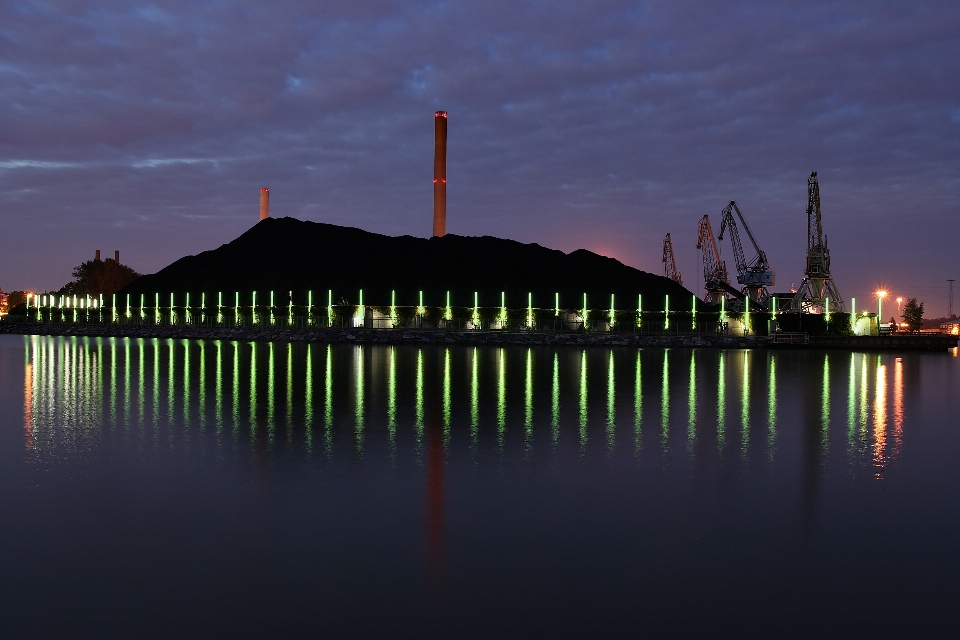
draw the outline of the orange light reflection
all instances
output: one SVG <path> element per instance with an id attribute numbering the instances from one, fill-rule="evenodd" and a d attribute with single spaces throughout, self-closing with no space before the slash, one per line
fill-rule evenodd
<path id="1" fill-rule="evenodd" d="M 886 461 L 885 453 L 886 443 L 886 369 L 885 365 L 879 365 L 877 369 L 876 392 L 874 407 L 874 464 L 877 469 L 874 477 L 879 478 Z"/>

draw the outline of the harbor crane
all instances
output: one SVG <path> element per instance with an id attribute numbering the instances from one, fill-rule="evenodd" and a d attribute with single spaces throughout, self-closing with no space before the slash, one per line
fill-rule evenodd
<path id="1" fill-rule="evenodd" d="M 771 268 L 765 253 L 758 245 L 743 215 L 735 201 L 731 201 L 722 211 L 722 222 L 718 239 L 722 241 L 725 231 L 729 229 L 729 235 L 733 249 L 737 270 L 737 281 L 742 287 L 742 291 L 751 306 L 756 310 L 766 310 L 770 296 L 767 287 L 775 285 L 775 273 Z M 749 263 L 745 258 L 741 242 L 737 223 L 734 216 L 735 211 L 748 237 L 756 252 L 756 256 Z"/>
<path id="2" fill-rule="evenodd" d="M 795 311 L 822 313 L 844 312 L 844 303 L 830 273 L 830 255 L 827 243 L 827 238 L 822 231 L 820 199 L 817 172 L 812 172 L 808 180 L 808 203 L 807 207 L 808 239 L 807 261 L 804 278 L 791 303 L 791 309 Z"/>
<path id="3" fill-rule="evenodd" d="M 663 254 L 662 261 L 664 264 L 665 277 L 681 285 L 683 284 L 681 275 L 677 269 L 675 261 L 672 243 L 670 233 L 667 233 L 663 242 Z"/>
<path id="4" fill-rule="evenodd" d="M 726 265 L 721 259 L 719 249 L 711 227 L 708 215 L 704 215 L 699 224 L 698 237 L 696 248 L 702 251 L 705 291 L 704 302 L 713 305 L 718 305 L 725 296 L 725 292 L 732 290 L 737 294 L 736 289 L 730 286 Z"/>

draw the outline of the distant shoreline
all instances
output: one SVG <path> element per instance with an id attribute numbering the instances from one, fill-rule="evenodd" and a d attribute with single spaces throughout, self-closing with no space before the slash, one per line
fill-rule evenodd
<path id="1" fill-rule="evenodd" d="M 304 342 L 315 343 L 485 345 L 649 347 L 762 348 L 775 348 L 766 336 L 733 336 L 694 334 L 571 333 L 476 331 L 449 331 L 430 329 L 307 328 L 174 326 L 164 325 L 89 325 L 14 323 L 0 321 L 0 334 L 88 337 L 105 337 L 220 340 L 250 342 Z M 910 350 L 943 351 L 957 346 L 957 337 L 944 335 L 923 334 L 915 335 L 872 337 L 811 336 L 807 344 L 784 345 L 783 348 L 801 349 L 883 350 L 902 351 Z"/>

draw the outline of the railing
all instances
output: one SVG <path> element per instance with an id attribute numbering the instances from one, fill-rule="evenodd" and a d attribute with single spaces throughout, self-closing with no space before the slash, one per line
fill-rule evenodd
<path id="1" fill-rule="evenodd" d="M 6 318 L 7 322 L 59 325 L 93 325 L 193 327 L 294 330 L 325 329 L 402 331 L 421 330 L 518 333 L 662 335 L 690 336 L 751 335 L 751 332 L 730 331 L 727 323 L 713 320 L 702 321 L 688 313 L 679 312 L 615 312 L 612 325 L 608 310 L 590 311 L 587 318 L 605 318 L 587 323 L 576 312 L 564 311 L 558 316 L 554 310 L 508 310 L 505 320 L 501 308 L 467 309 L 468 316 L 445 317 L 444 309 L 427 308 L 425 313 L 416 313 L 417 308 L 396 308 L 402 312 L 391 316 L 372 312 L 372 308 L 366 309 L 362 317 L 352 308 L 320 308 L 311 315 L 292 315 L 283 307 L 250 309 L 222 308 L 218 310 L 191 308 L 109 308 L 34 308 L 26 314 Z"/>

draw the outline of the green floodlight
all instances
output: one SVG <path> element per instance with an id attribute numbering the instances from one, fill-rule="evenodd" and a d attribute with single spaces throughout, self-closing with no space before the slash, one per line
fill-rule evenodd
<path id="1" fill-rule="evenodd" d="M 532 299 L 532 292 L 528 292 L 528 311 L 527 322 L 528 328 L 533 329 L 533 322 Z"/>
<path id="2" fill-rule="evenodd" d="M 611 294 L 611 299 L 609 315 L 609 324 L 611 328 L 615 325 L 615 311 L 614 294 Z"/>
<path id="3" fill-rule="evenodd" d="M 851 331 L 855 332 L 856 328 L 856 299 L 851 297 Z"/>
<path id="4" fill-rule="evenodd" d="M 825 318 L 826 322 L 830 322 L 830 312 L 829 297 L 825 298 Z"/>
<path id="5" fill-rule="evenodd" d="M 559 292 L 555 293 L 555 317 L 559 317 Z"/>
<path id="6" fill-rule="evenodd" d="M 583 295 L 583 303 L 582 316 L 583 328 L 586 329 L 588 325 L 587 324 L 588 320 L 587 299 L 587 295 L 585 292 Z"/>
<path id="7" fill-rule="evenodd" d="M 450 293 L 449 289 L 446 293 L 446 303 L 445 316 L 445 320 L 449 321 L 452 320 L 452 312 L 450 302 Z"/>

